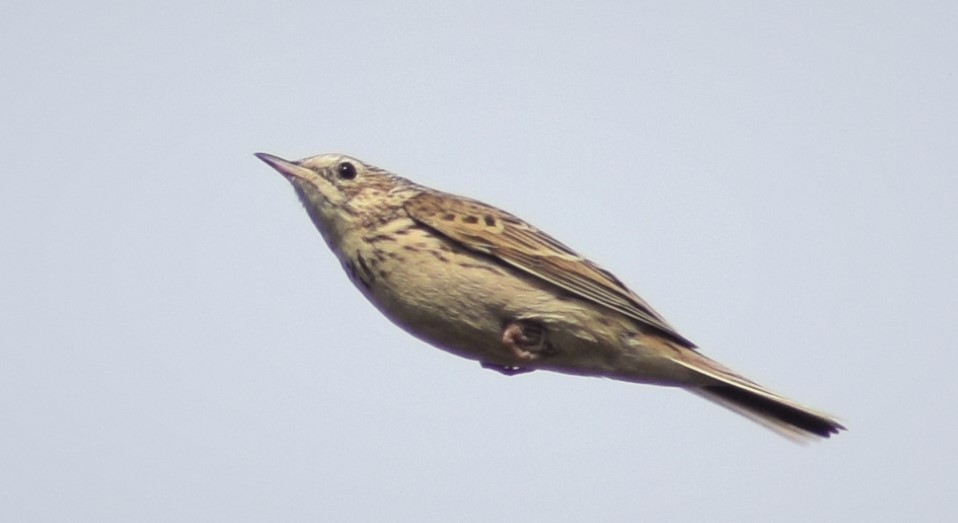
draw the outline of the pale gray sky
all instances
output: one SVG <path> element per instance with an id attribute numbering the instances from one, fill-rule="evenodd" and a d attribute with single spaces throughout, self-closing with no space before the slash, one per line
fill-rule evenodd
<path id="1" fill-rule="evenodd" d="M 958 4 L 953 2 L 651 3 L 335 3 L 141 3 L 15 2 L 0 17 L 0 144 L 4 164 L 0 192 L 0 521 L 597 521 L 924 521 L 956 519 L 958 318 Z M 251 155 L 258 150 L 294 158 L 325 152 L 345 152 L 431 186 L 485 200 L 522 216 L 616 273 L 708 353 L 773 389 L 844 418 L 851 431 L 824 443 L 802 448 L 681 391 L 537 372 L 509 379 L 425 345 L 391 325 L 353 289 L 282 178 Z"/>

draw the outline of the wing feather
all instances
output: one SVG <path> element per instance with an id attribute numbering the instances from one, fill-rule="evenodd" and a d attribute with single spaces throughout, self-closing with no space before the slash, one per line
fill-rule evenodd
<path id="1" fill-rule="evenodd" d="M 443 193 L 423 192 L 405 202 L 405 209 L 411 218 L 468 249 L 491 256 L 510 266 L 558 287 L 580 298 L 625 315 L 654 328 L 690 348 L 695 348 L 694 344 L 682 336 L 659 314 L 614 276 L 553 238 L 518 218 L 501 210 L 473 200 Z"/>

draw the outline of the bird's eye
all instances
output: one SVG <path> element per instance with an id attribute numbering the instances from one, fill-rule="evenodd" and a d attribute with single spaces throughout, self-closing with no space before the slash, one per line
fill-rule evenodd
<path id="1" fill-rule="evenodd" d="M 353 163 L 349 162 L 341 162 L 337 167 L 337 172 L 340 177 L 344 179 L 349 180 L 353 179 L 357 176 L 356 168 Z"/>

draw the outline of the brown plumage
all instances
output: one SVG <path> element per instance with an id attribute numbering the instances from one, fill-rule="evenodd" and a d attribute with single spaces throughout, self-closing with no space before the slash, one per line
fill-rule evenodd
<path id="1" fill-rule="evenodd" d="M 314 223 L 361 292 L 394 323 L 426 342 L 509 375 L 538 369 L 680 387 L 752 419 L 788 437 L 799 440 L 827 437 L 845 428 L 836 419 L 777 395 L 700 354 L 694 345 L 615 276 L 514 215 L 477 201 L 426 188 L 350 157 L 339 155 L 320 155 L 293 162 L 259 152 L 257 156 L 289 179 Z"/>

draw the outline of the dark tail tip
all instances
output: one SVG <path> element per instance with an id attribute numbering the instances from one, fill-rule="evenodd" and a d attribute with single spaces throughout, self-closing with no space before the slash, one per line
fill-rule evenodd
<path id="1" fill-rule="evenodd" d="M 761 417 L 793 427 L 806 433 L 824 438 L 828 438 L 832 435 L 846 429 L 843 425 L 832 419 L 794 406 L 779 402 L 767 397 L 736 387 L 722 384 L 702 387 L 703 391 L 708 394 L 736 405 Z"/>

